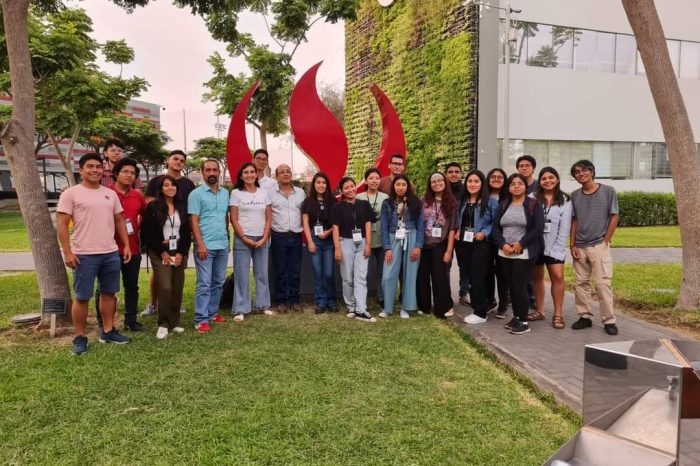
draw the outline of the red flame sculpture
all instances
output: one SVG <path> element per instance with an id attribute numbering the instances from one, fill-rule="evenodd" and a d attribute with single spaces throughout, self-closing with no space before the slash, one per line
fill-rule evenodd
<path id="1" fill-rule="evenodd" d="M 342 127 L 330 110 L 324 105 L 317 93 L 316 80 L 317 70 L 323 62 L 319 62 L 308 70 L 301 78 L 294 89 L 290 99 L 289 110 L 290 126 L 296 143 L 299 147 L 315 164 L 319 170 L 324 172 L 328 175 L 332 188 L 336 187 L 341 178 L 345 175 L 349 153 L 347 139 Z"/>
<path id="2" fill-rule="evenodd" d="M 395 154 L 401 154 L 406 161 L 406 144 L 402 126 L 397 113 L 391 102 L 379 87 L 374 83 L 369 87 L 377 103 L 381 115 L 383 130 L 382 143 L 374 166 L 379 169 L 382 176 L 387 176 L 391 174 L 388 166 L 391 156 Z"/>
<path id="3" fill-rule="evenodd" d="M 232 181 L 235 185 L 238 170 L 244 163 L 252 161 L 251 152 L 247 142 L 245 127 L 248 109 L 251 100 L 261 81 L 256 81 L 248 90 L 236 108 L 232 116 L 228 132 L 226 152 L 229 174 Z"/>

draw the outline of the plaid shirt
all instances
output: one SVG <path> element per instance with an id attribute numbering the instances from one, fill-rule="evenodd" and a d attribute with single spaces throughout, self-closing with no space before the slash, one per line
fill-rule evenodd
<path id="1" fill-rule="evenodd" d="M 103 162 L 103 174 L 100 183 L 101 185 L 106 187 L 112 189 L 114 184 L 114 180 L 112 177 L 112 172 L 110 168 L 109 163 L 106 158 Z M 140 178 L 136 178 L 134 184 L 134 188 L 138 189 L 142 189 L 143 184 Z"/>

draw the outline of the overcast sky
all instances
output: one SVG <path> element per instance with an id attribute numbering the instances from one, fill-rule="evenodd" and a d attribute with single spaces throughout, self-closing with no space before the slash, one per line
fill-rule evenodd
<path id="1" fill-rule="evenodd" d="M 219 51 L 221 55 L 227 57 L 224 45 L 212 39 L 202 20 L 188 11 L 176 8 L 166 0 L 156 1 L 130 15 L 106 0 L 86 0 L 79 2 L 69 2 L 70 6 L 84 8 L 93 20 L 93 37 L 99 41 L 124 39 L 135 51 L 135 60 L 124 68 L 124 76 L 141 76 L 149 82 L 150 88 L 139 99 L 161 105 L 161 126 L 173 140 L 167 148 L 184 148 L 183 109 L 186 115 L 187 149 L 192 150 L 194 140 L 209 136 L 216 136 L 214 105 L 202 103 L 203 83 L 211 78 L 211 69 L 205 60 L 215 51 Z M 324 60 L 317 81 L 335 84 L 341 89 L 344 85 L 344 36 L 342 24 L 331 25 L 319 22 L 311 30 L 307 42 L 298 48 L 293 61 L 298 77 L 316 62 Z M 290 141 L 288 137 L 268 141 L 271 166 L 291 161 Z M 241 29 L 252 34 L 259 40 L 270 40 L 262 18 L 252 15 L 242 15 L 240 19 Z M 244 60 L 228 58 L 229 71 L 234 74 L 247 71 Z M 296 172 L 306 164 L 306 159 L 295 146 L 294 151 L 294 168 Z M 253 146 L 251 126 L 248 131 L 249 145 Z M 106 66 L 107 72 L 118 73 L 119 69 Z M 221 117 L 221 122 L 228 126 L 227 118 Z"/>

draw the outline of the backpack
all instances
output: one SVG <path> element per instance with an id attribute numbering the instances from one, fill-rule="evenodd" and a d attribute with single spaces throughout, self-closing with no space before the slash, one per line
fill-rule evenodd
<path id="1" fill-rule="evenodd" d="M 234 285 L 234 275 L 232 272 L 226 279 L 223 286 L 219 307 L 221 309 L 231 309 L 233 303 Z"/>

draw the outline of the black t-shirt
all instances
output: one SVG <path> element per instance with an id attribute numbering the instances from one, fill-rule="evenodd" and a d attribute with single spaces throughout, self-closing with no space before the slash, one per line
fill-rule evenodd
<path id="1" fill-rule="evenodd" d="M 332 225 L 339 225 L 340 236 L 344 238 L 352 238 L 352 230 L 356 228 L 360 229 L 363 239 L 365 236 L 365 222 L 375 222 L 375 215 L 369 202 L 362 200 L 357 200 L 352 204 L 344 201 L 336 203 L 332 209 L 330 218 Z"/>
<path id="2" fill-rule="evenodd" d="M 177 196 L 186 206 L 187 204 L 188 196 L 196 187 L 194 183 L 188 178 L 183 176 L 175 181 L 177 188 Z M 153 198 L 157 197 L 158 187 L 164 175 L 159 175 L 150 180 L 147 186 L 145 196 Z"/>
<path id="3" fill-rule="evenodd" d="M 316 200 L 316 203 L 310 198 L 306 198 L 302 206 L 302 214 L 307 214 L 309 217 L 309 226 L 312 231 L 318 220 L 319 220 L 325 231 L 331 229 L 332 225 L 330 218 L 330 213 L 333 207 L 336 203 L 334 202 L 329 205 L 322 201 Z"/>

